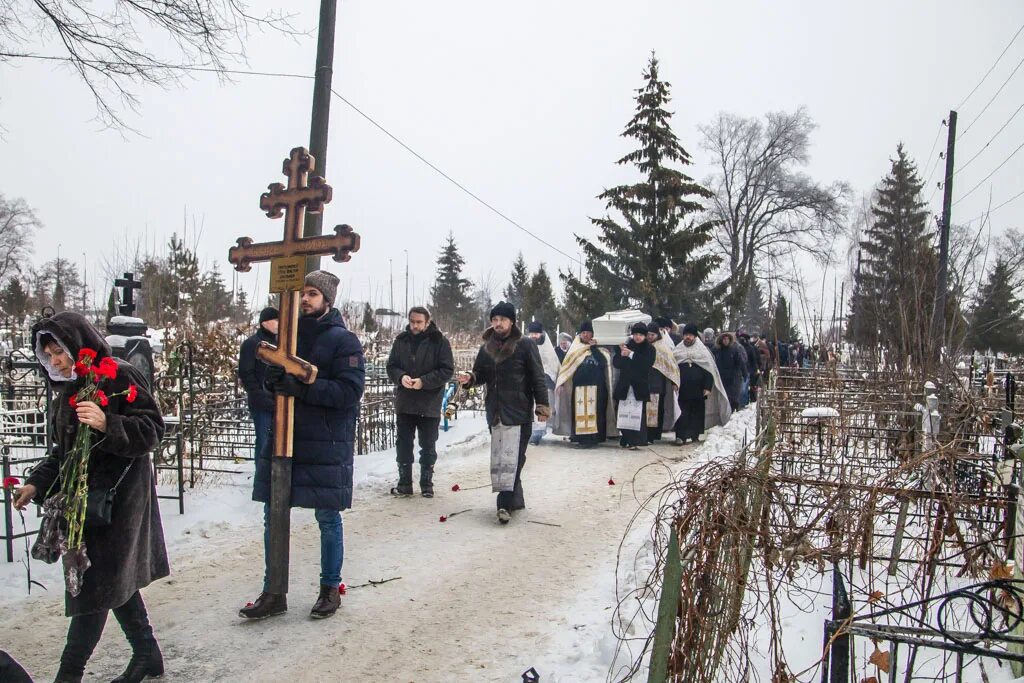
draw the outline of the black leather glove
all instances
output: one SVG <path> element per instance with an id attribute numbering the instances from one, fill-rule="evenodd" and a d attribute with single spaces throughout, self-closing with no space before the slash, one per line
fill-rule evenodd
<path id="1" fill-rule="evenodd" d="M 282 380 L 285 375 L 284 368 L 276 365 L 268 365 L 264 377 L 264 387 L 271 392 L 276 392 L 275 386 Z"/>
<path id="2" fill-rule="evenodd" d="M 286 374 L 279 381 L 275 383 L 275 393 L 283 394 L 288 396 L 292 396 L 300 399 L 304 398 L 308 386 L 292 375 Z"/>

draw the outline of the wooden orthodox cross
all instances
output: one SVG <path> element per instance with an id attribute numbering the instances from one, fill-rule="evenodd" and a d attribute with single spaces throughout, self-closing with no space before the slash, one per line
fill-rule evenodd
<path id="1" fill-rule="evenodd" d="M 279 366 L 305 383 L 312 384 L 316 378 L 318 368 L 296 356 L 299 302 L 305 274 L 305 257 L 331 254 L 337 262 L 349 261 L 351 252 L 359 250 L 360 238 L 348 225 L 338 225 L 333 236 L 302 237 L 306 213 L 321 213 L 324 204 L 331 201 L 333 191 L 321 176 L 308 177 L 315 168 L 315 160 L 304 147 L 293 148 L 283 164 L 283 172 L 288 178 L 288 186 L 274 182 L 260 198 L 260 208 L 271 218 L 285 217 L 283 240 L 256 244 L 248 237 L 238 238 L 236 246 L 229 249 L 229 260 L 239 272 L 248 272 L 254 262 L 271 261 L 270 292 L 280 292 L 278 347 L 262 341 L 256 355 L 266 363 Z M 275 398 L 274 433 L 271 481 L 270 541 L 268 552 L 268 593 L 286 593 L 288 585 L 291 474 L 293 439 L 294 397 L 277 394 Z"/>
<path id="2" fill-rule="evenodd" d="M 123 303 L 118 306 L 118 311 L 120 315 L 129 316 L 133 316 L 136 309 L 134 301 L 134 290 L 142 288 L 142 281 L 135 281 L 133 273 L 124 273 L 123 278 L 115 279 L 114 286 L 122 289 L 122 295 Z"/>

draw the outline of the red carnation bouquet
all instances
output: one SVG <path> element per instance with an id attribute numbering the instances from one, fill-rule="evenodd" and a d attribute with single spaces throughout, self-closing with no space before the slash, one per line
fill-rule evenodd
<path id="1" fill-rule="evenodd" d="M 59 478 L 63 503 L 63 516 L 66 523 L 66 537 L 60 545 L 64 560 L 69 592 L 77 596 L 76 586 L 80 591 L 81 576 L 90 565 L 84 543 L 84 533 L 88 496 L 88 469 L 94 434 L 89 426 L 79 423 L 74 444 L 62 464 Z M 100 387 L 104 381 L 117 379 L 117 363 L 112 357 L 105 357 L 96 362 L 97 352 L 88 348 L 82 348 L 74 367 L 77 376 L 85 380 L 83 386 L 68 400 L 73 410 L 81 402 L 92 402 L 103 407 L 108 406 L 112 398 L 123 396 L 130 403 L 136 400 L 138 393 L 137 385 L 132 384 L 124 391 L 109 395 Z"/>

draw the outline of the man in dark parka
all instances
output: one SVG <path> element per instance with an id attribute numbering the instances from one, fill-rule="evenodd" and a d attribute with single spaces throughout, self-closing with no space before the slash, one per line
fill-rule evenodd
<path id="1" fill-rule="evenodd" d="M 268 307 L 261 310 L 258 330 L 241 344 L 239 356 L 238 374 L 247 396 L 247 403 L 255 429 L 254 457 L 258 456 L 268 442 L 272 426 L 275 401 L 273 394 L 265 388 L 264 383 L 267 365 L 255 355 L 260 342 L 276 343 L 278 324 L 278 312 L 276 308 Z"/>
<path id="2" fill-rule="evenodd" d="M 484 343 L 480 348 L 471 373 L 459 373 L 459 382 L 465 386 L 486 385 L 485 408 L 489 426 L 516 426 L 520 427 L 518 459 L 513 491 L 502 491 L 497 494 L 497 518 L 502 525 L 511 521 L 511 512 L 525 508 L 521 476 L 525 464 L 527 448 L 535 415 L 539 421 L 547 421 L 551 413 L 544 372 L 537 345 L 533 340 L 525 337 L 517 326 L 515 308 L 509 303 L 501 302 L 490 311 L 491 326 L 483 334 Z"/>
<path id="3" fill-rule="evenodd" d="M 332 307 L 339 282 L 337 277 L 327 271 L 313 271 L 306 276 L 301 299 L 301 315 L 298 322 L 297 355 L 318 368 L 316 381 L 307 385 L 277 366 L 268 366 L 266 383 L 274 392 L 295 397 L 293 462 L 290 498 L 291 507 L 314 508 L 321 535 L 321 566 L 319 595 L 311 611 L 313 619 L 333 616 L 340 604 L 339 587 L 344 554 L 343 531 L 341 511 L 351 507 L 353 491 L 353 461 L 356 420 L 364 387 L 365 362 L 360 341 L 345 326 L 339 311 Z M 269 504 L 271 492 L 271 448 L 267 448 L 257 459 L 253 499 L 265 503 L 265 559 L 269 543 Z M 264 590 L 254 602 L 239 611 L 241 617 L 255 619 L 273 616 L 287 610 L 286 595 L 269 593 L 265 574 Z"/>
<path id="4" fill-rule="evenodd" d="M 733 335 L 729 332 L 723 332 L 716 341 L 713 354 L 733 412 L 740 408 L 740 397 L 743 381 L 746 374 L 746 355 L 735 342 Z"/>
<path id="5" fill-rule="evenodd" d="M 423 497 L 434 497 L 432 473 L 437 459 L 436 444 L 438 436 L 443 392 L 454 371 L 454 362 L 450 343 L 432 320 L 428 309 L 417 306 L 409 311 L 407 329 L 397 336 L 390 352 L 386 367 L 389 378 L 396 384 L 395 403 L 397 433 L 396 446 L 399 481 L 392 493 L 400 495 L 412 495 L 413 443 L 418 430 L 420 450 L 420 490 Z"/>
<path id="6" fill-rule="evenodd" d="M 91 566 L 84 572 L 81 589 L 76 597 L 65 591 L 65 610 L 71 621 L 57 681 L 81 681 L 86 663 L 99 640 L 109 611 L 113 612 L 134 651 L 127 670 L 115 681 L 140 681 L 147 675 L 163 675 L 163 662 L 139 589 L 169 575 L 169 569 L 150 455 L 163 436 L 164 426 L 160 411 L 143 376 L 130 363 L 116 358 L 117 377 L 103 380 L 98 386 L 110 397 L 108 405 L 102 408 L 89 401 L 71 407 L 70 400 L 86 382 L 71 368 L 84 347 L 96 352 L 95 364 L 112 355 L 110 348 L 98 330 L 77 312 L 63 312 L 37 322 L 32 329 L 32 345 L 55 390 L 50 422 L 55 443 L 49 456 L 36 467 L 16 495 L 15 507 L 24 507 L 32 498 L 40 504 L 60 489 L 59 477 L 61 465 L 74 444 L 79 424 L 84 424 L 96 431 L 88 468 L 89 491 L 116 489 L 110 525 L 103 527 L 85 526 L 84 541 Z M 133 384 L 136 388 L 131 401 L 124 394 Z"/>

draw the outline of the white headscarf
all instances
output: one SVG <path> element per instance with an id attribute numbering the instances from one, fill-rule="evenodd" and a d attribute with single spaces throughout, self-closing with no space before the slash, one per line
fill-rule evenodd
<path id="1" fill-rule="evenodd" d="M 52 365 L 48 356 L 45 352 L 45 347 L 52 342 L 57 343 L 68 357 L 74 360 L 70 352 L 64 342 L 48 331 L 44 330 L 37 335 L 35 353 L 40 363 L 46 370 L 51 380 L 55 382 L 69 382 L 78 378 L 73 369 L 70 377 L 66 377 Z"/>

